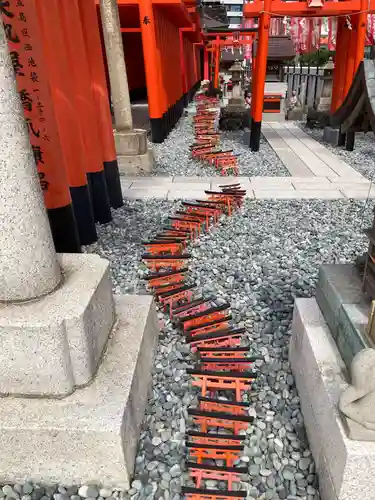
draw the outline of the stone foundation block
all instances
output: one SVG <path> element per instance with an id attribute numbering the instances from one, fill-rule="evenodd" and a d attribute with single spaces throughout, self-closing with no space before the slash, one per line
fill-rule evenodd
<path id="1" fill-rule="evenodd" d="M 115 131 L 114 133 L 117 155 L 121 156 L 123 155 L 128 156 L 139 155 L 143 155 L 147 153 L 148 146 L 147 139 L 147 131 L 142 129 L 132 129 L 134 130 L 123 132 Z"/>
<path id="2" fill-rule="evenodd" d="M 325 128 L 324 126 L 323 136 L 323 140 L 334 146 L 337 146 L 339 141 L 340 130 L 338 128 L 334 128 L 330 126 L 326 126 Z"/>
<path id="3" fill-rule="evenodd" d="M 0 468 L 0 484 L 29 481 L 48 484 L 55 483 L 66 484 L 99 483 L 105 486 L 127 489 L 133 470 L 139 436 L 150 386 L 152 364 L 158 333 L 157 316 L 152 297 L 130 295 L 115 297 L 116 322 L 108 341 L 97 374 L 89 385 L 62 399 L 15 398 L 11 397 L 0 398 L 0 433 L 1 439 Z M 95 319 L 100 322 L 100 310 Z"/>
<path id="4" fill-rule="evenodd" d="M 76 387 L 87 384 L 96 372 L 102 353 L 115 320 L 109 262 L 96 255 L 74 254 L 63 254 L 59 257 L 64 281 L 51 293 L 37 300 L 19 303 L 1 304 L 0 309 L 0 395 L 64 396 L 74 391 Z"/>
<path id="5" fill-rule="evenodd" d="M 118 156 L 118 163 L 120 175 L 137 175 L 140 173 L 150 173 L 153 168 L 155 160 L 153 151 L 150 147 L 145 154 L 140 155 L 126 156 L 124 155 Z"/>
<path id="6" fill-rule="evenodd" d="M 296 299 L 295 304 L 289 358 L 299 394 L 307 434 L 319 477 L 319 487 L 322 500 L 375 500 L 375 479 L 372 468 L 375 458 L 375 442 L 355 441 L 348 438 L 345 418 L 339 413 L 338 403 L 341 392 L 347 385 L 347 371 L 333 338 L 315 299 Z"/>

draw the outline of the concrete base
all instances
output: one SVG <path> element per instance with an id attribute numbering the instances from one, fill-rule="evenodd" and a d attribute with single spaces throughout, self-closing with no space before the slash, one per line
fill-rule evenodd
<path id="1" fill-rule="evenodd" d="M 324 126 L 323 136 L 323 140 L 334 146 L 338 146 L 338 144 L 340 132 L 339 128 L 334 128 L 330 126 L 326 126 L 325 128 Z"/>
<path id="2" fill-rule="evenodd" d="M 20 303 L 1 304 L 0 313 L 0 395 L 37 396 L 49 396 L 62 397 L 74 391 L 77 386 L 82 386 L 90 382 L 98 367 L 102 353 L 115 320 L 109 262 L 93 254 L 61 254 L 59 258 L 63 277 L 62 283 L 51 293 L 37 300 Z"/>
<path id="3" fill-rule="evenodd" d="M 120 175 L 137 175 L 141 173 L 149 173 L 152 171 L 155 161 L 153 149 L 149 148 L 145 154 L 129 156 L 122 155 L 117 157 L 119 170 Z"/>
<path id="4" fill-rule="evenodd" d="M 132 131 L 124 132 L 115 131 L 114 134 L 119 167 L 120 175 L 136 175 L 140 173 L 151 173 L 154 163 L 154 156 L 153 151 L 148 149 L 147 135 L 147 131 L 140 129 L 133 129 Z"/>
<path id="5" fill-rule="evenodd" d="M 146 154 L 148 148 L 147 137 L 147 131 L 142 129 L 133 129 L 133 130 L 124 132 L 120 131 L 114 131 L 115 144 L 116 148 L 117 155 L 121 156 L 123 155 L 127 156 L 140 155 Z"/>
<path id="6" fill-rule="evenodd" d="M 128 488 L 133 469 L 140 429 L 147 401 L 154 350 L 158 333 L 156 310 L 151 296 L 115 296 L 117 322 L 110 337 L 97 374 L 90 385 L 61 400 L 46 399 L 0 398 L 0 430 L 1 442 L 0 465 L 0 483 L 22 483 L 26 480 L 41 483 L 80 484 L 94 482 L 110 487 Z"/>
<path id="7" fill-rule="evenodd" d="M 291 110 L 287 110 L 286 115 L 285 114 L 286 119 L 293 121 L 293 120 L 298 121 L 302 120 L 304 115 L 304 111 L 302 107 L 298 106 L 295 107 L 295 108 Z"/>
<path id="8" fill-rule="evenodd" d="M 319 100 L 318 106 L 317 107 L 317 111 L 322 112 L 328 112 L 330 111 L 331 101 L 331 97 L 321 97 Z"/>
<path id="9" fill-rule="evenodd" d="M 373 472 L 373 466 L 375 459 L 375 443 L 349 440 L 345 429 L 346 419 L 339 414 L 338 407 L 339 396 L 347 384 L 347 374 L 345 365 L 335 344 L 334 340 L 315 300 L 316 299 L 297 299 L 295 303 L 292 334 L 289 356 L 301 403 L 307 434 L 319 477 L 321 500 L 375 500 L 375 478 Z"/>
<path id="10" fill-rule="evenodd" d="M 319 271 L 319 276 L 316 294 L 316 299 L 330 330 L 342 358 L 349 369 L 353 357 L 364 348 L 375 347 L 372 341 L 366 333 L 370 308 L 370 300 L 363 294 L 361 278 L 356 267 L 350 264 L 336 265 L 337 264 L 322 265 Z"/>

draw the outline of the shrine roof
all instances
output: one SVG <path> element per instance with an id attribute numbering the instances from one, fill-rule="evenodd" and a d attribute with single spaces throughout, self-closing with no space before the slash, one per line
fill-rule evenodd
<path id="1" fill-rule="evenodd" d="M 294 58 L 296 54 L 293 42 L 287 35 L 281 35 L 273 36 L 269 35 L 268 58 L 270 60 L 283 60 L 290 59 Z M 253 45 L 253 53 L 256 57 L 258 40 L 256 39 Z"/>
<path id="2" fill-rule="evenodd" d="M 244 55 L 243 50 L 241 53 L 239 49 L 234 49 L 232 53 L 232 50 L 223 50 L 221 53 L 221 61 L 224 62 L 233 62 L 236 60 L 242 61 L 244 59 Z"/>

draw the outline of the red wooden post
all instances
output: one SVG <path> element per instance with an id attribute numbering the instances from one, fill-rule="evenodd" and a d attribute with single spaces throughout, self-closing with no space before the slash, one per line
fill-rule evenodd
<path id="1" fill-rule="evenodd" d="M 89 66 L 91 89 L 96 110 L 96 115 L 101 145 L 102 159 L 108 191 L 110 201 L 112 208 L 118 208 L 122 206 L 123 202 L 116 150 L 115 146 L 111 113 L 106 78 L 102 47 L 96 5 L 95 0 L 79 0 L 79 6 L 80 18 L 82 25 L 85 44 L 87 61 Z"/>
<path id="2" fill-rule="evenodd" d="M 62 35 L 61 42 L 66 48 L 67 59 L 70 70 L 70 75 L 73 94 L 73 99 L 72 103 L 75 109 L 75 116 L 80 128 L 84 152 L 84 158 L 91 195 L 95 220 L 101 223 L 107 223 L 112 220 L 109 198 L 102 160 L 103 156 L 93 95 L 91 91 L 91 79 L 78 5 L 78 0 L 49 0 L 48 7 L 53 4 L 57 6 L 62 27 Z M 46 30 L 51 29 L 46 26 Z"/>
<path id="3" fill-rule="evenodd" d="M 263 111 L 264 91 L 266 74 L 268 51 L 269 28 L 270 20 L 271 0 L 264 0 L 264 11 L 260 15 L 259 31 L 257 51 L 257 56 L 255 72 L 255 98 L 252 99 L 252 118 L 251 129 L 250 146 L 252 151 L 259 151 L 261 129 L 262 115 Z"/>
<path id="4" fill-rule="evenodd" d="M 2 18 L 7 36 L 17 82 L 17 86 L 23 106 L 25 118 L 28 127 L 31 146 L 33 150 L 56 249 L 59 252 L 80 252 L 80 246 L 75 218 L 70 195 L 66 166 L 66 159 L 60 136 L 59 124 L 52 94 L 51 75 L 47 50 L 53 44 L 50 40 L 47 44 L 43 34 L 36 0 L 11 0 L 6 8 L 2 9 Z"/>
<path id="5" fill-rule="evenodd" d="M 142 0 L 139 4 L 139 10 L 143 47 L 143 51 L 147 88 L 149 111 L 152 139 L 155 142 L 159 143 L 164 141 L 165 137 L 165 130 L 163 120 L 163 99 L 160 90 L 160 85 L 161 81 L 159 73 L 160 69 L 159 64 L 159 57 L 157 49 L 156 24 L 153 5 L 151 0 Z"/>

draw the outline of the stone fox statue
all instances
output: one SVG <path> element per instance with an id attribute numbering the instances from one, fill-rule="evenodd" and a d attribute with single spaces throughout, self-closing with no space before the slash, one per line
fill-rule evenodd
<path id="1" fill-rule="evenodd" d="M 351 384 L 343 392 L 340 397 L 339 406 L 340 410 L 345 416 L 370 430 L 375 430 L 375 349 L 370 348 L 366 348 L 355 355 L 351 364 Z"/>

